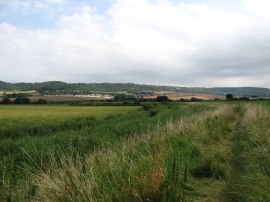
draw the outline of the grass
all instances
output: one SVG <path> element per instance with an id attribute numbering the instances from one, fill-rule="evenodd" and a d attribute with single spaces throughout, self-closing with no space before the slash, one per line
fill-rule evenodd
<path id="1" fill-rule="evenodd" d="M 229 200 L 233 198 L 236 201 L 269 201 L 270 195 L 270 180 L 269 176 L 270 170 L 270 162 L 269 153 L 270 149 L 269 145 L 270 141 L 270 127 L 269 122 L 270 114 L 269 107 L 265 107 L 264 105 L 250 106 L 252 105 L 246 105 L 244 110 L 245 114 L 237 129 L 235 137 L 233 139 L 233 147 L 232 170 L 226 189 L 228 193 L 227 198 Z"/>
<path id="2" fill-rule="evenodd" d="M 24 171 L 18 168 L 25 164 L 32 164 L 34 168 L 40 166 L 40 161 L 47 162 L 51 155 L 56 156 L 64 154 L 72 154 L 77 152 L 85 154 L 91 152 L 97 147 L 110 147 L 115 141 L 135 135 L 151 129 L 157 124 L 173 118 L 181 117 L 197 111 L 202 110 L 198 107 L 194 106 L 189 107 L 184 105 L 180 107 L 168 106 L 162 106 L 150 107 L 147 111 L 143 110 L 138 107 L 89 107 L 49 106 L 11 106 L 11 111 L 8 115 L 7 122 L 11 123 L 9 128 L 1 131 L 0 146 L 0 174 L 14 181 L 24 177 Z M 46 121 L 42 125 L 35 116 L 45 111 L 42 115 Z M 21 125 L 18 126 L 14 124 L 14 118 L 18 119 L 21 117 Z M 60 123 L 55 123 L 57 118 L 62 119 Z M 154 110 L 156 112 L 154 116 L 150 114 Z M 24 115 L 29 117 L 23 120 Z"/>
<path id="3" fill-rule="evenodd" d="M 6 106 L 2 105 L 0 108 L 1 117 L 0 118 L 0 129 L 5 128 L 9 128 L 14 126 L 31 125 L 40 125 L 49 123 L 57 125 L 72 120 L 77 120 L 91 117 L 97 119 L 103 119 L 110 115 L 125 114 L 125 113 L 138 110 L 139 107 L 127 107 L 123 106 L 117 107 L 85 107 L 81 106 L 49 105 L 38 106 L 36 105 L 26 105 L 22 106 L 16 105 L 10 105 Z"/>
<path id="4" fill-rule="evenodd" d="M 111 116 L 101 120 L 94 120 L 91 125 L 85 125 L 81 128 L 76 130 L 65 130 L 42 136 L 24 136 L 13 139 L 8 138 L 1 140 L 1 145 L 9 145 L 9 153 L 0 165 L 12 165 L 10 170 L 2 168 L 2 179 L 0 195 L 0 200 L 15 201 L 268 201 L 269 197 L 270 178 L 269 174 L 270 162 L 269 158 L 270 144 L 269 106 L 265 104 L 254 103 L 250 104 L 242 103 L 214 103 L 191 103 L 180 105 L 153 106 L 117 116 Z M 17 145 L 22 151 L 14 149 L 11 145 Z M 15 152 L 11 155 L 12 148 Z M 19 159 L 14 158 L 17 154 Z"/>

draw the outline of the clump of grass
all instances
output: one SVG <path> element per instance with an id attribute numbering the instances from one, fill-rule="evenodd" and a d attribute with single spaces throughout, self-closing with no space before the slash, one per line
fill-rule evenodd
<path id="1" fill-rule="evenodd" d="M 269 192 L 270 182 L 270 160 L 269 155 L 270 147 L 269 118 L 270 120 L 269 108 L 262 105 L 246 105 L 244 115 L 234 139 L 234 147 L 232 161 L 233 169 L 230 178 L 224 191 L 228 200 L 243 201 L 268 201 L 270 196 Z"/>

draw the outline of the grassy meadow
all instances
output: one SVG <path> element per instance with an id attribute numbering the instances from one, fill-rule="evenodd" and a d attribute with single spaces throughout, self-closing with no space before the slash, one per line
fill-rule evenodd
<path id="1" fill-rule="evenodd" d="M 266 102 L 199 102 L 201 103 L 162 104 L 151 104 L 141 107 L 100 107 L 78 106 L 14 106 L 1 106 L 0 129 L 0 201 L 269 201 L 270 195 L 270 159 L 269 155 L 270 147 L 270 105 Z"/>
<path id="2" fill-rule="evenodd" d="M 0 130 L 4 128 L 13 128 L 13 127 L 29 125 L 33 126 L 37 125 L 41 126 L 45 124 L 56 125 L 64 124 L 64 123 L 72 121 L 77 121 L 87 119 L 103 119 L 108 116 L 111 115 L 125 114 L 125 113 L 137 110 L 139 107 L 127 107 L 123 106 L 113 107 L 88 107 L 78 106 L 56 105 L 45 105 L 41 106 L 37 105 L 0 105 L 0 110 L 1 114 L 0 121 Z"/>

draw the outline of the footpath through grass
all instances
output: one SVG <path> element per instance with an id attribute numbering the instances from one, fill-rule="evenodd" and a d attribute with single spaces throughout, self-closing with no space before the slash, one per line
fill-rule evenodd
<path id="1" fill-rule="evenodd" d="M 239 103 L 235 104 L 217 103 L 191 103 L 178 106 L 159 106 L 114 117 L 108 117 L 104 120 L 96 121 L 90 126 L 86 126 L 79 130 L 75 130 L 60 132 L 46 136 L 31 136 L 27 141 L 34 141 L 33 145 L 38 145 L 39 138 L 52 137 L 56 138 L 63 137 L 56 145 L 66 141 L 67 146 L 55 151 L 50 145 L 51 138 L 42 141 L 48 145 L 44 150 L 36 149 L 39 158 L 34 160 L 35 166 L 27 161 L 27 156 L 32 158 L 33 154 L 31 148 L 24 148 L 25 155 L 24 164 L 13 163 L 13 171 L 8 175 L 3 175 L 1 187 L 0 200 L 19 201 L 269 201 L 270 175 L 270 160 L 269 155 L 270 145 L 269 105 Z M 23 137 L 13 140 L 17 141 L 28 137 Z M 45 150 L 50 152 L 44 157 Z M 76 140 L 74 143 L 66 140 Z M 20 167 L 22 173 L 18 174 Z"/>

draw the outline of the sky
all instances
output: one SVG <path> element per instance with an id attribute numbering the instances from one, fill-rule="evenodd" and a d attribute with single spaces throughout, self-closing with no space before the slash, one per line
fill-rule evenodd
<path id="1" fill-rule="evenodd" d="M 0 0 L 0 80 L 7 82 L 30 82 L 61 81 L 73 83 L 83 82 L 88 83 L 99 83 L 103 82 L 124 83 L 128 82 L 142 84 L 200 87 L 236 87 L 249 86 L 270 88 L 270 0 L 265 0 Z"/>

